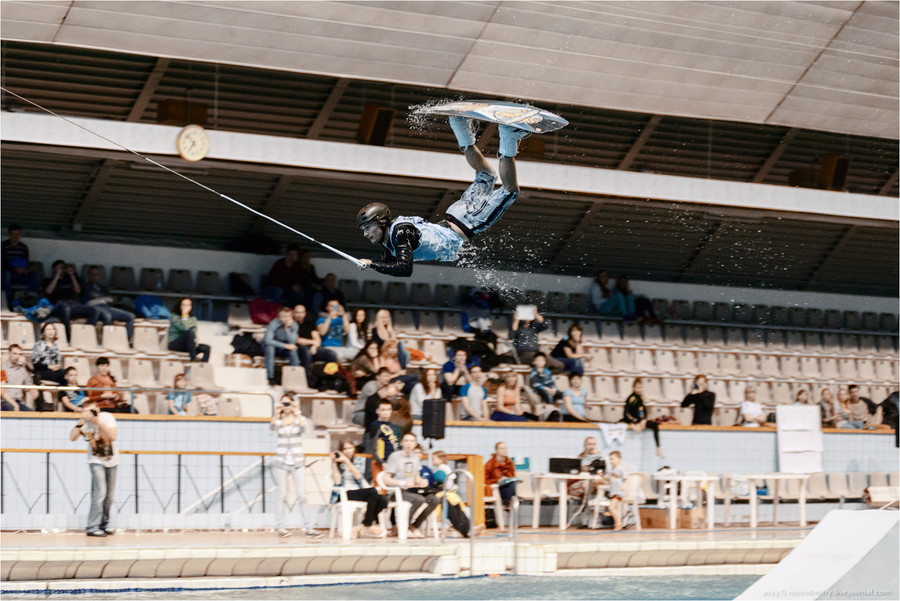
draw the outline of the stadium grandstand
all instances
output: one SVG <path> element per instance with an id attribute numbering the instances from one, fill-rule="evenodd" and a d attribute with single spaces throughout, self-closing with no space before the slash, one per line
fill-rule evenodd
<path id="1" fill-rule="evenodd" d="M 784 557 L 799 563 L 813 545 L 802 542 L 819 522 L 815 540 L 837 541 L 858 523 L 897 539 L 896 520 L 864 517 L 871 508 L 897 509 L 898 298 L 900 294 L 897 2 L 404 2 L 2 1 L 1 192 L 4 243 L 2 311 L 2 497 L 4 593 L 272 587 L 529 574 L 549 598 L 589 598 L 564 576 L 668 578 L 736 578 L 717 598 L 733 598 L 770 571 Z M 270 271 L 296 244 L 315 269 L 294 292 L 314 324 L 328 295 L 325 274 L 333 274 L 348 317 L 362 309 L 377 335 L 376 314 L 388 312 L 399 349 L 399 376 L 410 389 L 429 368 L 439 370 L 444 390 L 408 415 L 410 393 L 394 396 L 397 431 L 417 434 L 424 465 L 445 450 L 459 489 L 419 490 L 445 504 L 438 515 L 406 528 L 409 498 L 388 480 L 361 413 L 366 400 L 349 356 L 313 361 L 307 366 L 263 358 L 285 289 L 272 297 Z M 520 196 L 491 231 L 474 239 L 457 264 L 418 263 L 410 278 L 392 278 L 354 264 L 382 256 L 359 232 L 356 212 L 371 202 L 385 202 L 394 213 L 439 221 L 472 180 L 447 121 L 422 117 L 421 107 L 462 99 L 527 103 L 563 116 L 567 127 L 523 140 L 517 159 Z M 117 394 L 118 473 L 108 529 L 85 528 L 93 487 L 67 391 Z M 564 358 L 573 325 L 584 331 L 577 361 L 551 375 L 556 390 L 572 393 L 571 371 L 582 373 L 583 419 L 564 401 L 543 403 L 514 327 L 532 306 L 537 311 L 539 351 Z M 823 597 L 862 587 L 898 591 L 890 558 L 872 559 L 883 538 L 868 531 L 819 585 Z M 335 455 L 347 441 L 359 446 L 369 478 L 387 494 L 379 525 L 358 525 L 367 506 L 335 491 Z M 304 417 L 305 481 L 285 486 L 281 471 L 285 395 Z M 485 416 L 449 378 L 459 349 L 483 356 Z M 613 297 L 618 277 L 628 278 L 636 306 L 618 313 L 594 304 L 599 271 L 608 273 Z M 495 392 L 510 372 L 516 376 L 520 423 L 487 419 L 506 404 Z M 517 481 L 511 498 L 485 465 L 504 441 Z M 499 580 L 462 598 L 530 598 Z M 46 323 L 54 323 L 60 366 L 39 363 Z M 478 145 L 494 164 L 498 125 L 482 121 Z M 68 269 L 79 282 L 77 301 L 52 298 Z M 180 346 L 192 321 L 177 318 L 186 297 L 197 321 L 188 346 Z M 635 419 L 627 402 L 639 385 L 645 407 Z M 618 493 L 611 452 L 623 458 L 624 487 Z M 29 380 L 14 380 L 16 353 L 24 358 Z M 459 528 L 453 497 L 461 499 L 467 527 Z M 95 379 L 105 356 L 113 381 Z M 431 589 L 411 589 L 410 598 L 431 598 Z M 88 281 L 105 295 L 83 297 Z M 853 577 L 885 572 L 883 583 Z M 635 594 L 668 599 L 652 587 Z M 389 536 L 364 540 L 367 527 Z M 204 149 L 180 141 L 190 132 Z M 451 524 L 470 540 L 451 538 Z M 175 385 L 183 373 L 188 398 Z M 466 370 L 467 387 L 482 384 Z"/>

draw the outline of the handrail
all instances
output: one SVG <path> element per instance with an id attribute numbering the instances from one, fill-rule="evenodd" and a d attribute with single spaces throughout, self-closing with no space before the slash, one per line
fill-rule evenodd
<path id="1" fill-rule="evenodd" d="M 513 575 L 518 575 L 518 541 L 517 536 L 518 532 L 519 508 L 520 502 L 518 496 L 514 495 L 510 501 L 510 532 L 513 542 L 514 553 L 513 560 L 513 566 L 512 571 Z"/>
<path id="2" fill-rule="evenodd" d="M 466 469 L 459 468 L 450 472 L 450 475 L 460 474 L 465 476 L 467 489 L 469 521 L 470 557 L 470 575 L 474 575 L 475 565 L 475 497 L 476 493 L 475 488 L 476 484 L 475 479 L 472 473 Z M 449 516 L 447 495 L 445 494 L 443 500 L 443 516 Z M 444 527 L 440 528 L 441 536 L 441 542 L 443 542 L 443 537 Z M 445 483 L 450 480 L 449 475 Z"/>
<path id="3" fill-rule="evenodd" d="M 226 451 L 191 451 L 187 450 L 179 451 L 157 450 L 120 450 L 118 454 L 141 455 L 180 455 L 203 456 L 274 456 L 275 452 L 248 452 Z M 28 448 L 0 448 L 0 452 L 7 453 L 85 453 L 85 450 L 71 449 L 50 449 Z M 304 456 L 311 457 L 329 457 L 331 453 L 310 453 L 306 452 Z"/>
<path id="4" fill-rule="evenodd" d="M 71 386 L 55 386 L 45 385 L 0 383 L 0 389 L 6 388 L 26 390 L 51 391 L 111 391 L 127 392 L 130 396 L 130 402 L 129 406 L 133 409 L 136 392 L 144 392 L 163 393 L 176 391 L 201 394 L 207 394 L 215 396 L 229 394 L 238 395 L 267 396 L 270 400 L 270 409 L 274 415 L 275 399 L 271 392 L 253 391 L 241 391 L 218 389 L 184 388 L 184 389 L 157 387 L 152 388 L 135 386 L 103 387 Z"/>

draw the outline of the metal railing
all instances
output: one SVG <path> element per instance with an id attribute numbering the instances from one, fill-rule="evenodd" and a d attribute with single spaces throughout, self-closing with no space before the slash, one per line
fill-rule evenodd
<path id="1" fill-rule="evenodd" d="M 467 508 L 469 523 L 470 557 L 470 575 L 474 575 L 475 569 L 475 510 L 476 482 L 472 473 L 466 469 L 459 468 L 451 472 L 445 482 L 450 481 L 450 476 L 461 475 L 466 478 L 466 488 L 468 501 Z M 449 502 L 445 491 L 442 501 L 442 516 L 447 517 L 449 514 Z M 446 525 L 442 524 L 440 530 L 440 540 L 443 544 Z"/>
<path id="2" fill-rule="evenodd" d="M 27 385 L 13 385 L 0 383 L 0 389 L 14 389 L 56 392 L 63 391 L 116 391 L 129 394 L 128 406 L 134 413 L 134 404 L 136 395 L 142 393 L 162 394 L 172 392 L 183 392 L 192 394 L 207 394 L 211 396 L 233 395 L 260 396 L 268 397 L 270 404 L 270 412 L 274 415 L 275 400 L 274 396 L 268 392 L 237 391 L 190 388 L 179 389 L 173 388 L 154 388 L 133 386 L 125 387 L 97 387 L 75 386 Z M 57 405 L 58 399 L 53 399 L 53 405 Z"/>

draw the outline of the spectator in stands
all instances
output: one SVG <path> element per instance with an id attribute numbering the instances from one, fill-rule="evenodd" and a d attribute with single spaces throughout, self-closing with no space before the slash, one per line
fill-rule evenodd
<path id="1" fill-rule="evenodd" d="M 349 324 L 347 335 L 347 345 L 360 352 L 366 345 L 369 339 L 369 328 L 366 310 L 361 308 L 355 311 L 352 319 Z"/>
<path id="2" fill-rule="evenodd" d="M 869 414 L 873 415 L 877 408 L 877 404 L 867 397 L 862 397 L 860 387 L 856 384 L 850 384 L 848 387 L 849 394 L 853 403 L 864 403 Z"/>
<path id="3" fill-rule="evenodd" d="M 869 417 L 869 413 L 867 405 L 863 402 L 854 402 L 849 391 L 848 387 L 842 386 L 838 388 L 837 400 L 838 402 L 835 408 L 835 412 L 838 418 L 836 421 L 836 427 L 844 429 L 863 429 Z"/>
<path id="4" fill-rule="evenodd" d="M 292 533 L 285 528 L 286 514 L 290 512 L 288 482 L 289 477 L 293 479 L 296 501 L 302 520 L 304 533 L 309 537 L 318 538 L 324 536 L 314 529 L 314 519 L 311 511 L 306 502 L 305 475 L 305 455 L 302 443 L 302 435 L 307 425 L 306 419 L 301 413 L 297 399 L 288 391 L 283 395 L 270 423 L 270 432 L 277 436 L 277 447 L 274 459 L 275 478 L 280 500 L 276 505 L 277 511 L 277 532 L 280 537 L 288 537 Z"/>
<path id="5" fill-rule="evenodd" d="M 654 422 L 648 421 L 646 407 L 642 396 L 643 392 L 643 383 L 641 378 L 635 378 L 633 385 L 633 390 L 625 402 L 624 413 L 621 422 L 626 423 L 628 428 L 638 434 L 644 429 L 648 429 L 652 431 L 656 448 L 656 454 L 662 458 L 662 453 L 659 436 L 658 423 Z"/>
<path id="6" fill-rule="evenodd" d="M 399 355 L 399 346 L 396 340 L 389 340 L 382 343 L 380 354 L 383 366 L 389 370 L 392 376 L 392 380 L 402 382 L 403 386 L 403 394 L 407 396 L 411 394 L 412 389 L 419 380 L 418 374 L 408 372 L 403 367 Z"/>
<path id="7" fill-rule="evenodd" d="M 327 310 L 327 306 L 330 301 L 336 301 L 342 306 L 346 305 L 344 293 L 337 288 L 337 276 L 333 273 L 328 273 L 322 281 L 322 286 L 315 294 L 312 301 L 312 310 L 316 312 L 323 312 Z"/>
<path id="8" fill-rule="evenodd" d="M 332 494 L 331 503 L 335 503 L 339 498 L 339 490 L 343 489 L 346 493 L 348 501 L 362 502 L 366 503 L 366 512 L 361 525 L 354 528 L 352 534 L 353 538 L 362 537 L 380 538 L 386 535 L 384 531 L 377 523 L 379 514 L 388 506 L 388 496 L 381 494 L 367 482 L 364 476 L 365 472 L 365 458 L 356 455 L 356 447 L 352 441 L 345 439 L 340 441 L 339 450 L 331 455 L 332 475 L 334 489 Z"/>
<path id="9" fill-rule="evenodd" d="M 823 388 L 821 392 L 819 404 L 822 418 L 822 427 L 836 427 L 836 424 L 839 418 L 835 410 L 835 400 L 832 391 L 828 388 Z"/>
<path id="10" fill-rule="evenodd" d="M 187 384 L 186 376 L 183 374 L 177 374 L 174 378 L 173 387 L 175 390 L 169 392 L 166 397 L 169 415 L 180 415 L 184 416 L 188 415 L 187 408 L 191 400 L 191 393 L 186 390 Z"/>
<path id="11" fill-rule="evenodd" d="M 11 270 L 11 260 L 15 258 L 24 259 L 27 263 L 30 259 L 30 254 L 28 246 L 22 242 L 22 229 L 20 225 L 14 223 L 9 225 L 8 230 L 8 238 L 0 244 L 0 258 L 3 274 Z M 4 279 L 3 283 L 5 289 L 6 280 Z"/>
<path id="12" fill-rule="evenodd" d="M 473 366 L 469 371 L 471 380 L 460 389 L 461 403 L 459 419 L 463 421 L 487 421 L 489 413 L 487 399 L 487 390 L 484 385 L 487 378 L 480 366 Z"/>
<path id="13" fill-rule="evenodd" d="M 30 257 L 28 246 L 21 241 L 22 229 L 19 224 L 11 224 L 8 228 L 8 238 L 0 244 L 0 270 L 2 270 L 2 288 L 6 293 L 9 308 L 13 307 L 14 296 L 12 284 L 24 284 L 26 288 L 32 288 L 32 291 L 36 290 L 36 284 L 33 280 L 35 276 L 27 277 Z"/>
<path id="14" fill-rule="evenodd" d="M 8 359 L 3 364 L 2 369 L 5 375 L 7 387 L 0 389 L 0 397 L 2 397 L 2 411 L 21 411 L 30 412 L 34 410 L 27 403 L 37 398 L 37 391 L 20 389 L 12 386 L 33 385 L 33 377 L 25 362 L 25 358 L 22 348 L 16 344 L 10 344 L 8 351 Z"/>
<path id="15" fill-rule="evenodd" d="M 304 366 L 308 377 L 312 374 L 310 367 L 313 362 L 338 362 L 337 355 L 331 350 L 322 347 L 322 339 L 316 327 L 314 320 L 307 320 L 307 308 L 302 304 L 296 304 L 293 309 L 293 318 L 297 325 L 297 333 L 296 344 L 300 362 Z"/>
<path id="16" fill-rule="evenodd" d="M 298 350 L 298 325 L 294 319 L 295 312 L 288 307 L 283 307 L 279 310 L 278 317 L 267 325 L 266 331 L 262 342 L 267 379 L 270 385 L 276 385 L 275 372 L 275 357 L 278 356 L 287 358 L 291 366 L 300 365 L 300 356 Z"/>
<path id="17" fill-rule="evenodd" d="M 521 313 L 522 306 L 518 307 L 514 313 L 511 326 L 514 349 L 519 363 L 527 365 L 532 364 L 535 356 L 540 350 L 538 334 L 548 327 L 544 318 L 539 312 L 537 306 L 533 305 L 530 312 Z M 565 369 L 563 363 L 552 357 L 547 358 L 545 354 L 545 363 L 553 373 L 560 373 Z"/>
<path id="18" fill-rule="evenodd" d="M 358 386 L 363 386 L 367 383 L 373 380 L 378 371 L 384 367 L 381 358 L 379 344 L 373 340 L 368 342 L 363 351 L 359 353 L 351 364 L 350 369 L 351 373 L 356 379 Z"/>
<path id="19" fill-rule="evenodd" d="M 381 389 L 385 387 L 390 381 L 390 372 L 385 368 L 380 368 L 376 373 L 374 379 L 366 382 L 359 391 L 356 404 L 354 407 L 352 420 L 354 424 L 367 428 L 367 425 L 376 419 L 375 409 L 377 408 L 377 403 L 370 407 L 366 402 Z"/>
<path id="20" fill-rule="evenodd" d="M 81 303 L 79 299 L 83 291 L 80 279 L 76 275 L 74 266 L 62 260 L 55 260 L 52 265 L 53 275 L 42 283 L 41 288 L 50 301 L 54 305 L 52 315 L 57 316 L 64 326 L 66 331 L 67 337 L 71 337 L 70 323 L 72 319 L 85 318 L 90 326 L 98 321 L 98 312 L 94 307 Z"/>
<path id="21" fill-rule="evenodd" d="M 387 398 L 382 398 L 377 405 L 377 419 L 370 424 L 366 429 L 363 441 L 364 452 L 371 454 L 373 461 L 383 465 L 394 452 L 400 449 L 400 442 L 403 435 L 399 428 L 392 423 L 393 406 L 391 400 Z"/>
<path id="22" fill-rule="evenodd" d="M 119 455 L 117 445 L 117 426 L 116 419 L 108 413 L 99 411 L 95 399 L 86 399 L 82 406 L 81 417 L 70 432 L 70 442 L 82 437 L 88 442 L 88 462 L 91 473 L 91 500 L 85 535 L 92 537 L 107 537 L 115 532 L 109 528 L 110 511 L 113 500 Z"/>
<path id="23" fill-rule="evenodd" d="M 411 412 L 409 399 L 401 395 L 396 395 L 393 400 L 393 404 L 392 423 L 401 429 L 399 430 L 404 434 L 412 430 L 413 420 Z"/>
<path id="24" fill-rule="evenodd" d="M 631 311 L 623 316 L 623 320 L 628 321 L 632 321 L 636 320 L 639 323 L 645 323 L 658 324 L 662 321 L 657 314 L 655 309 L 650 299 L 642 295 L 636 295 L 631 291 L 630 284 L 630 280 L 628 276 L 622 275 L 617 278 L 616 290 L 623 298 L 627 309 L 631 309 Z"/>
<path id="25" fill-rule="evenodd" d="M 546 404 L 555 406 L 564 399 L 562 392 L 558 390 L 551 371 L 547 367 L 547 359 L 545 354 L 541 352 L 537 352 L 533 357 L 532 364 L 532 368 L 529 374 L 529 384 L 533 392 L 539 397 L 540 401 Z M 560 414 L 554 410 L 550 415 L 545 417 L 546 421 L 560 421 Z"/>
<path id="26" fill-rule="evenodd" d="M 682 407 L 694 406 L 694 412 L 692 425 L 711 425 L 712 416 L 715 403 L 715 393 L 708 390 L 708 382 L 706 376 L 702 374 L 695 375 L 692 391 L 686 396 L 681 404 Z"/>
<path id="27" fill-rule="evenodd" d="M 377 310 L 374 324 L 372 328 L 370 338 L 378 342 L 379 346 L 383 347 L 386 341 L 395 341 L 398 346 L 398 356 L 402 368 L 406 367 L 409 356 L 404 344 L 398 338 L 392 324 L 392 320 L 390 312 L 385 309 Z"/>
<path id="28" fill-rule="evenodd" d="M 275 261 L 263 283 L 262 294 L 266 299 L 272 302 L 279 302 L 287 306 L 291 306 L 313 300 L 304 298 L 304 286 L 306 275 L 306 270 L 300 261 L 300 247 L 295 244 L 291 244 L 287 247 L 286 256 Z"/>
<path id="29" fill-rule="evenodd" d="M 30 270 L 28 260 L 14 256 L 10 261 L 10 271 L 4 273 L 3 278 L 5 282 L 3 286 L 8 306 L 13 309 L 28 303 L 33 300 L 37 300 L 39 286 L 38 275 Z"/>
<path id="30" fill-rule="evenodd" d="M 108 357 L 102 356 L 94 361 L 98 371 L 87 381 L 87 389 L 107 389 L 105 390 L 88 390 L 89 399 L 97 402 L 101 411 L 117 413 L 137 413 L 124 398 L 120 390 L 116 390 L 117 386 L 116 379 L 110 372 L 111 365 Z"/>
<path id="31" fill-rule="evenodd" d="M 804 387 L 798 390 L 794 400 L 793 405 L 809 405 L 809 393 Z"/>
<path id="32" fill-rule="evenodd" d="M 745 398 L 740 407 L 739 414 L 740 412 L 739 421 L 743 427 L 758 427 L 766 425 L 767 421 L 767 416 L 762 406 L 756 400 L 756 387 L 751 384 L 746 386 L 745 391 Z"/>
<path id="33" fill-rule="evenodd" d="M 379 405 L 383 400 L 387 400 L 391 402 L 392 408 L 396 408 L 399 398 L 401 394 L 402 386 L 401 382 L 389 381 L 381 387 L 367 398 L 364 411 L 365 419 L 363 425 L 364 429 L 368 429 L 372 422 L 377 420 L 377 409 Z"/>
<path id="34" fill-rule="evenodd" d="M 554 348 L 550 355 L 563 364 L 566 371 L 583 375 L 585 370 L 590 364 L 593 356 L 586 352 L 583 343 L 583 331 L 580 325 L 574 324 L 568 328 L 567 336 L 561 339 Z"/>
<path id="35" fill-rule="evenodd" d="M 100 282 L 101 272 L 100 266 L 93 265 L 88 268 L 88 279 L 83 288 L 82 300 L 97 310 L 99 320 L 105 325 L 110 325 L 117 321 L 124 322 L 129 340 L 133 340 L 133 330 L 135 317 L 134 313 L 112 306 L 114 300 L 107 287 Z"/>
<path id="36" fill-rule="evenodd" d="M 182 298 L 172 312 L 168 333 L 168 350 L 188 353 L 191 361 L 209 362 L 210 346 L 197 342 L 197 319 L 192 314 L 193 305 L 191 298 Z"/>
<path id="37" fill-rule="evenodd" d="M 615 297 L 615 292 L 609 281 L 609 275 L 606 270 L 602 269 L 596 272 L 595 278 L 589 289 L 589 305 L 592 310 L 602 315 L 622 315 L 625 311 L 623 304 L 623 299 Z"/>
<path id="38" fill-rule="evenodd" d="M 316 328 L 322 340 L 321 345 L 323 349 L 327 349 L 335 354 L 339 361 L 352 361 L 358 351 L 352 347 L 345 345 L 345 338 L 349 328 L 349 323 L 343 306 L 336 300 L 329 300 L 325 308 L 325 315 L 319 318 L 316 323 Z"/>
<path id="39" fill-rule="evenodd" d="M 516 373 L 512 371 L 508 371 L 504 375 L 503 381 L 498 387 L 496 391 L 496 403 L 495 408 L 490 417 L 491 421 L 512 421 L 516 422 L 537 421 L 537 416 L 525 412 L 522 407 L 521 396 L 521 387 Z"/>
<path id="40" fill-rule="evenodd" d="M 54 322 L 44 322 L 40 329 L 41 339 L 36 342 L 32 350 L 32 362 L 35 375 L 41 380 L 46 380 L 54 382 L 60 385 L 64 385 L 66 381 L 62 363 L 62 359 L 57 342 L 57 329 L 58 325 Z"/>
<path id="41" fill-rule="evenodd" d="M 439 370 L 434 367 L 429 367 L 422 370 L 419 378 L 419 382 L 414 386 L 410 394 L 410 409 L 413 420 L 421 420 L 425 400 L 443 400 L 443 393 L 440 386 Z"/>
<path id="42" fill-rule="evenodd" d="M 563 392 L 562 417 L 562 421 L 567 422 L 589 422 L 592 421 L 585 417 L 586 409 L 586 391 L 582 388 L 583 378 L 582 374 L 575 372 L 569 373 L 569 388 Z"/>
<path id="43" fill-rule="evenodd" d="M 470 369 L 479 363 L 475 360 L 469 361 L 467 350 L 461 349 L 457 349 L 454 353 L 452 360 L 445 363 L 442 369 L 442 375 L 443 379 L 441 386 L 446 401 L 451 401 L 453 397 L 459 395 L 462 387 L 471 381 Z"/>
<path id="44" fill-rule="evenodd" d="M 66 387 L 75 387 L 75 390 L 61 390 L 58 394 L 58 399 L 62 405 L 64 411 L 75 412 L 81 412 L 83 404 L 87 397 L 86 393 L 82 390 L 78 389 L 78 372 L 76 367 L 70 367 L 65 370 Z"/>
<path id="45" fill-rule="evenodd" d="M 504 506 L 508 506 L 512 497 L 516 496 L 516 485 L 520 480 L 516 478 L 515 464 L 509 456 L 506 443 L 501 441 L 495 444 L 495 450 L 492 457 L 484 464 L 486 496 L 491 496 L 490 486 L 494 484 L 499 484 L 499 492 Z"/>

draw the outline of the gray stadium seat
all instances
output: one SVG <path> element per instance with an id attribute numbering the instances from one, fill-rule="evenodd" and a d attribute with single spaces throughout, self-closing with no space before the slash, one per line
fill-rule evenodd
<path id="1" fill-rule="evenodd" d="M 385 293 L 383 281 L 378 280 L 367 280 L 363 282 L 362 289 L 362 302 L 369 304 L 382 305 L 385 301 Z"/>
<path id="2" fill-rule="evenodd" d="M 807 312 L 807 326 L 811 328 L 821 328 L 824 326 L 825 320 L 824 312 L 820 309 L 814 308 L 810 308 Z"/>
<path id="3" fill-rule="evenodd" d="M 885 312 L 880 314 L 880 331 L 895 333 L 898 331 L 898 323 L 897 316 L 892 313 Z"/>
<path id="4" fill-rule="evenodd" d="M 862 324 L 860 312 L 856 311 L 848 311 L 850 310 L 844 312 L 844 327 L 851 330 L 857 330 L 861 329 Z"/>
<path id="5" fill-rule="evenodd" d="M 735 304 L 733 307 L 733 317 L 735 322 L 747 324 L 751 322 L 753 317 L 753 312 L 751 306 L 746 304 Z"/>
<path id="6" fill-rule="evenodd" d="M 717 302 L 713 304 L 713 320 L 727 323 L 733 321 L 734 317 L 734 312 L 731 303 L 721 302 Z"/>
<path id="7" fill-rule="evenodd" d="M 861 329 L 869 331 L 875 331 L 879 329 L 879 317 L 877 313 L 873 312 L 863 312 L 861 319 Z"/>
<path id="8" fill-rule="evenodd" d="M 215 271 L 199 271 L 197 276 L 196 291 L 201 294 L 208 295 L 223 295 L 225 292 L 220 275 Z"/>
<path id="9" fill-rule="evenodd" d="M 713 313 L 711 303 L 704 301 L 694 301 L 693 306 L 693 319 L 699 321 L 712 321 Z"/>
<path id="10" fill-rule="evenodd" d="M 360 289 L 359 282 L 354 279 L 347 280 L 346 278 L 339 281 L 337 288 L 344 294 L 346 304 L 356 303 L 360 301 Z"/>
<path id="11" fill-rule="evenodd" d="M 386 295 L 386 301 L 388 305 L 405 305 L 408 303 L 409 293 L 407 286 L 405 282 L 390 282 L 387 284 Z"/>
<path id="12" fill-rule="evenodd" d="M 168 275 L 167 290 L 174 292 L 186 294 L 192 293 L 194 289 L 193 275 L 189 270 L 183 269 L 170 269 Z"/>
<path id="13" fill-rule="evenodd" d="M 137 286 L 134 269 L 128 266 L 113 266 L 111 271 L 110 278 L 109 287 L 114 290 L 125 290 L 129 291 L 137 289 Z"/>
<path id="14" fill-rule="evenodd" d="M 417 283 L 412 285 L 411 292 L 410 303 L 414 306 L 421 307 L 425 307 L 433 305 L 434 300 L 430 284 L 424 283 Z"/>
<path id="15" fill-rule="evenodd" d="M 142 268 L 140 274 L 139 289 L 145 291 L 162 291 L 165 286 L 163 270 L 159 268 Z"/>

